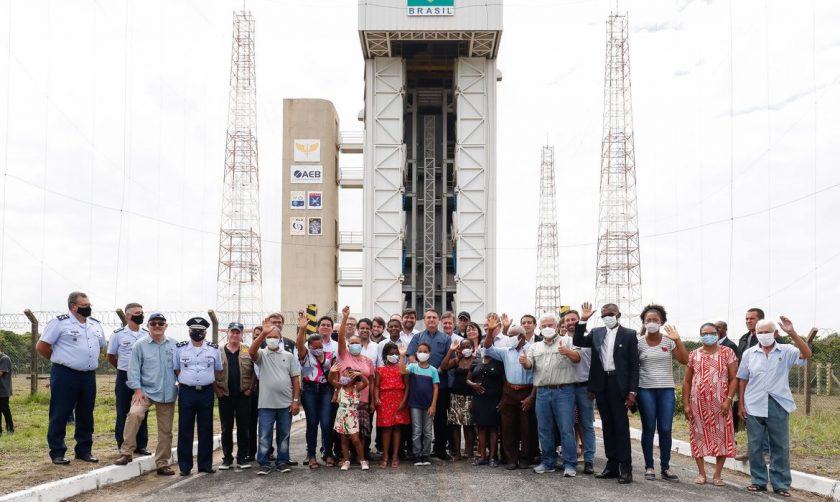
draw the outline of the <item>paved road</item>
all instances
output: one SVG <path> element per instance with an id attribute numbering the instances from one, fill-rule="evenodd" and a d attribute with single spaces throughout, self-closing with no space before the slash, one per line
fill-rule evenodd
<path id="1" fill-rule="evenodd" d="M 737 473 L 725 471 L 724 477 L 728 483 L 726 487 L 698 486 L 691 482 L 697 474 L 693 459 L 675 455 L 671 467 L 681 478 L 682 482 L 647 481 L 641 476 L 643 463 L 639 444 L 634 442 L 635 483 L 620 486 L 613 480 L 599 480 L 579 474 L 577 478 L 563 478 L 560 472 L 538 475 L 526 470 L 507 471 L 502 468 L 476 467 L 463 462 L 451 463 L 437 461 L 427 468 L 404 464 L 397 470 L 372 465 L 370 472 L 362 472 L 355 466 L 348 472 L 323 468 L 314 471 L 301 466 L 286 474 L 274 472 L 265 477 L 257 476 L 255 470 L 218 472 L 212 475 L 195 474 L 187 478 L 161 478 L 152 474 L 77 498 L 86 501 L 141 500 L 158 502 L 171 501 L 225 501 L 268 497 L 296 501 L 381 501 L 407 500 L 472 502 L 477 501 L 539 501 L 548 497 L 572 500 L 674 501 L 691 500 L 704 502 L 742 500 L 783 500 L 773 495 L 747 493 L 744 489 L 750 479 Z M 304 424 L 299 422 L 292 428 L 292 457 L 300 461 L 305 457 Z M 596 462 L 596 471 L 605 464 L 600 454 Z M 817 499 L 800 493 L 794 493 L 794 498 Z M 599 437 L 598 452 L 603 450 Z"/>

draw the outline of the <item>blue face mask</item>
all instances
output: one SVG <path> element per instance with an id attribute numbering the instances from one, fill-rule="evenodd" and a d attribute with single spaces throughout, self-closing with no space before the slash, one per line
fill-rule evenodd
<path id="1" fill-rule="evenodd" d="M 701 336 L 701 340 L 704 345 L 709 346 L 715 345 L 718 341 L 718 336 L 715 334 L 707 334 Z"/>
<path id="2" fill-rule="evenodd" d="M 361 354 L 362 348 L 361 344 L 354 343 L 349 345 L 349 350 L 352 355 L 357 355 Z"/>

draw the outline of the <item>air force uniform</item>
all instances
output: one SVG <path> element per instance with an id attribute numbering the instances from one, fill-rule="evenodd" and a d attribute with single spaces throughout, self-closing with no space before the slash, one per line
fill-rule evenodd
<path id="1" fill-rule="evenodd" d="M 177 342 L 174 354 L 173 367 L 178 374 L 179 392 L 178 402 L 179 418 L 179 430 L 177 448 L 179 469 L 182 475 L 186 475 L 192 470 L 193 464 L 192 450 L 195 424 L 198 429 L 197 433 L 198 439 L 197 464 L 199 472 L 213 472 L 212 468 L 214 392 L 215 373 L 222 371 L 221 356 L 217 345 L 201 338 L 201 345 L 195 346 L 192 341 Z M 203 318 L 197 317 L 186 321 L 192 335 L 193 331 L 205 331 L 210 323 Z"/>
<path id="2" fill-rule="evenodd" d="M 115 434 L 118 450 L 123 442 L 123 434 L 126 418 L 130 410 L 133 390 L 127 387 L 127 374 L 132 348 L 137 341 L 150 334 L 144 327 L 135 332 L 131 330 L 127 325 L 114 331 L 109 340 L 107 354 L 117 356 L 118 360 L 115 387 L 116 413 Z M 147 421 L 145 417 L 141 424 L 136 437 L 136 449 L 135 454 L 147 449 L 148 441 Z"/>
<path id="3" fill-rule="evenodd" d="M 94 428 L 93 412 L 96 395 L 96 385 L 95 372 L 99 364 L 99 356 L 106 343 L 103 329 L 99 321 L 88 316 L 83 324 L 71 313 L 60 315 L 48 323 L 39 340 L 51 345 L 52 353 L 50 359 L 52 363 L 50 378 L 51 395 L 50 400 L 49 423 L 47 436 L 51 459 L 64 458 L 67 448 L 65 441 L 67 419 L 75 409 L 75 456 L 83 459 L 91 457 L 93 428 Z"/>

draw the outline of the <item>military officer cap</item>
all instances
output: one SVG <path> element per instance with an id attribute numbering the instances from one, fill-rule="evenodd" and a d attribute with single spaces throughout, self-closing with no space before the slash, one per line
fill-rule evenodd
<path id="1" fill-rule="evenodd" d="M 206 330 L 211 325 L 208 321 L 202 317 L 197 317 L 190 318 L 186 323 L 187 327 L 191 329 L 202 329 Z"/>
<path id="2" fill-rule="evenodd" d="M 244 328 L 242 324 L 238 322 L 230 322 L 228 326 L 228 331 L 235 330 L 242 332 Z"/>

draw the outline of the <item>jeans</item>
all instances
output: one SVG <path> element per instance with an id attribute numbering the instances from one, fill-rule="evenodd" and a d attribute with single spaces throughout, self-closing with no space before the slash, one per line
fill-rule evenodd
<path id="1" fill-rule="evenodd" d="M 759 486 L 766 486 L 768 481 L 768 467 L 765 463 L 764 456 L 764 442 L 769 434 L 769 450 L 770 454 L 769 475 L 769 480 L 774 490 L 780 489 L 789 491 L 791 480 L 789 449 L 789 413 L 782 408 L 773 398 L 768 397 L 768 417 L 760 417 L 748 415 L 746 421 L 750 470 L 752 483 Z"/>
<path id="2" fill-rule="evenodd" d="M 116 405 L 115 438 L 119 450 L 124 442 L 124 430 L 127 416 L 131 408 L 131 403 L 134 392 L 134 390 L 127 387 L 127 372 L 123 370 L 117 370 L 114 390 Z M 136 435 L 136 441 L 134 441 L 137 450 L 147 449 L 148 443 L 148 438 L 147 415 L 141 423 Z"/>
<path id="3" fill-rule="evenodd" d="M 637 397 L 642 424 L 642 436 L 641 441 L 646 470 L 654 467 L 653 448 L 654 433 L 658 432 L 659 439 L 660 459 L 661 470 L 669 470 L 670 464 L 672 437 L 672 426 L 675 407 L 675 393 L 673 388 L 639 388 Z"/>
<path id="4" fill-rule="evenodd" d="M 544 387 L 538 387 L 536 397 L 536 410 L 538 433 L 542 453 L 541 458 L 542 465 L 554 468 L 557 461 L 555 432 L 559 429 L 562 449 L 563 467 L 574 469 L 577 464 L 577 452 L 574 428 L 575 389 L 574 384 L 555 389 Z"/>
<path id="5" fill-rule="evenodd" d="M 331 400 L 333 389 L 326 383 L 321 384 L 304 381 L 301 396 L 301 403 L 305 412 L 306 428 L 307 458 L 316 458 L 317 437 L 319 428 L 321 432 L 321 442 L 324 457 L 335 457 L 332 448 L 332 424 L 330 420 L 332 411 Z"/>
<path id="6" fill-rule="evenodd" d="M 13 433 L 15 429 L 9 404 L 9 397 L 0 397 L 0 412 L 5 419 L 6 427 L 7 432 Z M 2 427 L 2 423 L 0 423 L 0 434 L 3 430 Z"/>
<path id="7" fill-rule="evenodd" d="M 273 432 L 276 423 L 277 428 L 276 451 L 276 465 L 278 466 L 289 463 L 289 442 L 292 417 L 290 408 L 259 408 L 259 442 L 257 459 L 260 466 L 269 466 L 270 462 L 270 456 L 269 449 L 271 445 Z"/>
<path id="8" fill-rule="evenodd" d="M 588 391 L 586 385 L 576 386 L 575 387 L 575 404 L 578 410 L 583 439 L 584 453 L 584 462 L 589 463 L 594 463 L 594 459 L 596 444 L 594 422 L 594 400 L 588 399 Z"/>
<path id="9" fill-rule="evenodd" d="M 410 412 L 412 423 L 412 432 L 413 450 L 415 456 L 425 457 L 430 456 L 432 441 L 434 433 L 434 421 L 432 417 L 429 417 L 427 408 L 411 408 Z"/>

